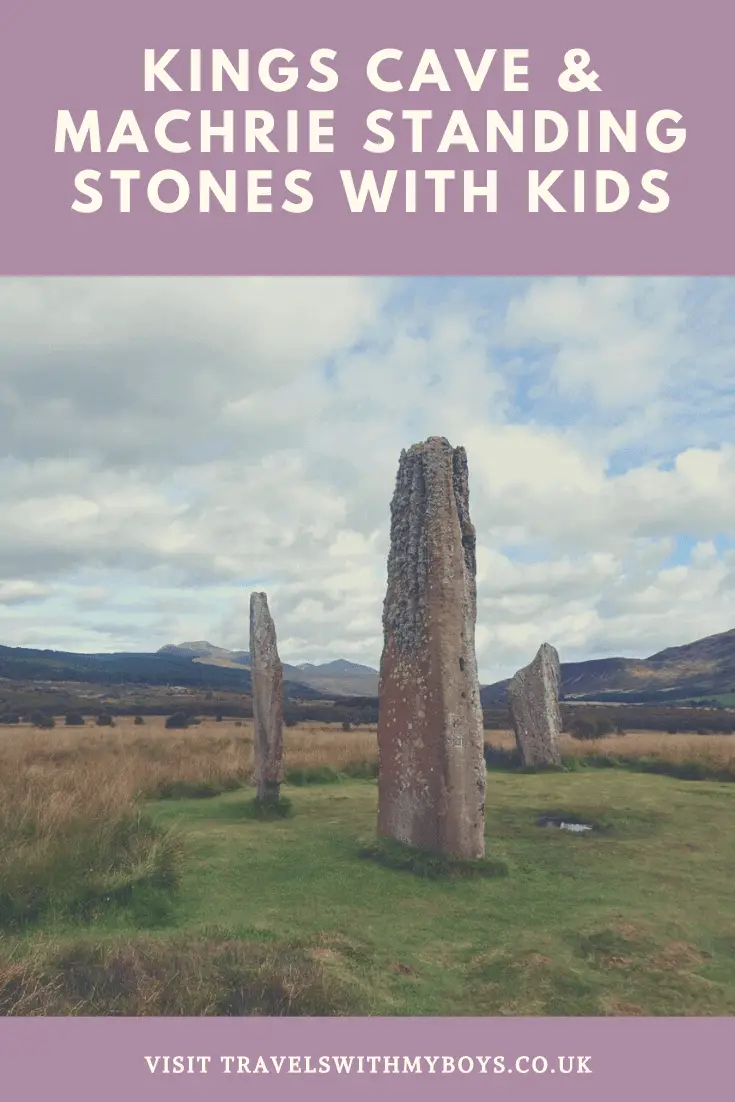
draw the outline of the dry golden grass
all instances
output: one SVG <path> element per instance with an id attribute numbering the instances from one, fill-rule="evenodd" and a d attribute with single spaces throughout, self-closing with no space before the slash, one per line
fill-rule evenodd
<path id="1" fill-rule="evenodd" d="M 129 807 L 138 795 L 154 794 L 162 784 L 192 781 L 221 785 L 245 779 L 249 769 L 250 748 L 239 733 L 214 732 L 200 735 L 200 728 L 179 732 L 165 732 L 162 721 L 138 727 L 123 719 L 113 728 L 59 728 L 49 731 L 37 731 L 29 727 L 3 729 L 0 739 L 0 837 L 27 832 L 32 822 L 35 835 L 56 833 L 80 814 L 85 819 L 110 816 Z"/>
<path id="2" fill-rule="evenodd" d="M 178 869 L 187 860 L 168 842 L 166 822 L 185 818 L 183 805 L 173 814 L 139 815 L 136 803 L 144 796 L 211 794 L 249 783 L 252 770 L 253 723 L 209 719 L 185 731 L 168 731 L 159 716 L 136 726 L 131 718 L 119 718 L 112 728 L 58 726 L 50 731 L 0 726 L 0 929 L 12 930 L 54 914 L 76 921 L 99 912 L 82 910 L 117 892 L 136 930 L 156 917 Z M 361 1011 L 332 990 L 330 964 L 323 973 L 297 938 L 276 944 L 188 937 L 164 940 L 159 935 L 90 942 L 85 931 L 79 943 L 58 945 L 43 929 L 39 942 L 5 937 L 0 955 L 0 1017 L 9 1014 L 326 1014 Z M 536 979 L 521 1003 L 517 992 L 524 965 L 508 948 L 506 971 L 482 990 L 500 990 L 481 1011 L 564 1013 L 649 1013 L 672 1012 L 658 988 L 660 969 L 687 974 L 698 967 L 697 945 L 709 945 L 706 929 L 700 940 L 688 932 L 653 956 L 655 973 L 647 995 L 642 967 L 631 965 L 630 988 L 601 989 L 601 1003 L 566 992 L 568 940 L 561 942 L 559 961 L 545 965 L 549 999 L 540 1012 Z M 695 761 L 735 777 L 735 736 L 668 734 L 640 731 L 593 741 L 562 740 L 564 756 L 660 759 L 673 765 Z M 285 729 L 286 770 L 335 773 L 378 759 L 376 728 L 341 729 L 312 722 Z M 697 861 L 707 859 L 709 848 L 694 802 L 688 810 L 695 844 L 652 850 L 648 862 L 669 860 L 671 884 L 680 884 L 678 864 L 691 848 Z M 692 996 L 684 985 L 678 1006 L 696 1013 L 729 1013 L 732 1004 L 720 992 L 697 976 Z M 299 874 L 310 892 L 314 873 L 325 862 L 322 834 L 310 851 L 306 840 L 294 834 L 304 868 L 295 874 L 292 861 L 283 862 L 284 878 Z M 570 784 L 589 785 L 594 800 L 594 776 L 574 777 L 565 773 L 542 779 L 564 800 Z M 507 888 L 517 909 L 509 927 L 514 932 L 529 909 L 520 876 Z M 495 775 L 496 793 L 510 792 L 507 807 L 512 809 L 523 790 L 524 777 Z M 354 786 L 344 790 L 362 806 L 366 817 L 374 815 L 371 791 Z M 446 945 L 454 933 L 454 914 L 437 934 L 442 969 L 446 970 Z M 510 751 L 515 740 L 508 730 L 485 732 L 487 743 Z M 606 863 L 595 862 L 604 896 L 613 880 Z M 714 856 L 712 870 L 699 881 L 727 885 Z M 376 915 L 383 901 L 379 895 L 365 904 L 360 886 L 353 896 Z M 403 960 L 403 932 L 385 958 L 388 962 Z M 334 877 L 336 911 L 347 905 L 340 877 Z M 469 944 L 485 935 L 469 926 L 458 941 Z M 552 877 L 553 893 L 547 914 L 557 913 L 558 881 Z M 317 807 L 318 793 L 302 793 L 304 807 Z M 656 800 L 667 800 L 666 787 L 657 781 Z M 600 978 L 594 970 L 586 974 L 593 992 Z M 416 942 L 415 959 L 424 960 L 425 946 Z M 463 1011 L 477 1013 L 477 1006 L 458 1001 Z M 718 902 L 726 921 L 733 909 Z M 445 1011 L 429 999 L 430 1014 Z M 357 910 L 347 928 L 360 927 Z M 475 1000 L 478 988 L 461 983 Z M 652 895 L 646 886 L 641 911 Z M 231 913 L 241 915 L 239 896 Z M 549 936 L 545 917 L 538 927 Z M 678 829 L 689 839 L 687 822 Z"/>
<path id="3" fill-rule="evenodd" d="M 132 807 L 136 798 L 170 793 L 192 786 L 214 793 L 248 783 L 252 772 L 252 722 L 203 720 L 201 724 L 184 731 L 166 731 L 163 717 L 149 717 L 143 725 L 135 726 L 131 717 L 122 717 L 110 729 L 89 724 L 82 728 L 59 727 L 43 732 L 25 725 L 0 729 L 0 838 L 8 841 L 14 838 L 51 838 L 63 833 L 77 820 L 101 822 Z M 732 768 L 735 763 L 735 737 L 723 735 L 666 734 L 640 731 L 593 741 L 580 741 L 564 735 L 561 742 L 564 756 L 608 756 L 657 758 L 672 763 L 699 761 L 713 768 Z M 354 762 L 374 762 L 377 758 L 376 728 L 359 727 L 347 732 L 316 723 L 307 723 L 285 730 L 285 763 L 287 769 L 328 768 L 338 772 Z M 510 750 L 515 745 L 511 731 L 486 731 L 487 743 Z"/>
<path id="4" fill-rule="evenodd" d="M 27 725 L 0 728 L 0 919 L 13 922 L 20 906 L 24 914 L 37 907 L 36 883 L 56 884 L 65 868 L 66 883 L 88 873 L 98 884 L 119 856 L 142 877 L 147 865 L 158 863 L 164 877 L 169 859 L 158 843 L 155 831 L 143 824 L 133 828 L 138 800 L 145 797 L 210 796 L 248 784 L 253 771 L 253 722 L 220 722 L 210 719 L 185 731 L 166 730 L 164 717 L 156 717 L 136 726 L 132 717 L 117 719 L 114 727 L 65 727 L 41 731 Z M 316 724 L 285 730 L 286 769 L 304 770 L 327 766 L 335 774 L 354 762 L 375 761 L 377 754 L 375 731 L 359 730 L 336 733 Z M 142 838 L 140 844 L 132 840 L 131 830 Z"/>
<path id="5" fill-rule="evenodd" d="M 285 731 L 285 768 L 311 768 L 326 767 L 339 771 L 351 763 L 377 761 L 377 733 L 375 728 L 357 727 L 347 733 L 326 725 L 314 724 L 302 724 Z"/>
<path id="6" fill-rule="evenodd" d="M 176 840 L 136 813 L 135 800 L 142 793 L 154 790 L 162 778 L 206 767 L 206 754 L 197 764 L 181 743 L 164 746 L 160 733 L 138 738 L 132 723 L 116 728 L 56 729 L 6 728 L 0 736 L 0 924 L 22 923 L 53 909 L 92 907 L 94 900 L 130 890 L 134 884 L 170 884 L 176 879 Z"/>
<path id="7" fill-rule="evenodd" d="M 677 734 L 649 731 L 632 731 L 622 735 L 613 735 L 597 740 L 577 740 L 566 734 L 561 738 L 561 750 L 564 757 L 580 757 L 597 756 L 631 758 L 639 757 L 654 758 L 677 765 L 686 762 L 700 762 L 711 768 L 727 770 L 735 766 L 735 736 L 714 734 L 702 735 L 687 733 Z M 507 730 L 485 731 L 485 741 L 490 745 L 508 750 L 514 749 L 515 741 L 512 732 Z"/>
<path id="8" fill-rule="evenodd" d="M 335 1016 L 358 1013 L 361 1008 L 354 985 L 346 985 L 305 948 L 279 944 L 180 936 L 165 940 L 139 936 L 103 940 L 97 943 L 85 937 L 60 947 L 51 941 L 23 947 L 23 953 L 0 955 L 0 1016 L 101 1016 Z"/>
<path id="9" fill-rule="evenodd" d="M 252 772 L 253 721 L 205 721 L 185 731 L 166 730 L 163 717 L 149 717 L 143 725 L 135 726 L 131 717 L 121 717 L 112 729 L 89 724 L 80 728 L 57 727 L 45 732 L 26 725 L 0 728 L 0 837 L 55 834 L 80 814 L 86 819 L 106 818 L 131 806 L 136 798 L 159 794 L 188 784 L 219 792 L 248 782 Z M 592 741 L 579 741 L 566 735 L 561 738 L 564 756 L 608 756 L 657 758 L 672 763 L 699 761 L 713 768 L 731 768 L 735 762 L 735 737 L 724 735 L 668 734 L 639 731 Z M 305 723 L 285 730 L 285 763 L 287 769 L 329 768 L 338 772 L 351 763 L 377 761 L 377 736 L 375 727 L 359 727 L 347 732 L 317 723 Z M 513 734 L 505 729 L 485 732 L 488 744 L 510 750 L 514 747 Z"/>
<path id="10" fill-rule="evenodd" d="M 252 771 L 252 721 L 218 723 L 212 719 L 184 731 L 166 730 L 164 717 L 153 717 L 136 727 L 131 716 L 117 719 L 113 728 L 89 725 L 77 728 L 58 727 L 43 732 L 26 725 L 0 728 L 0 838 L 52 837 L 64 832 L 78 819 L 101 821 L 130 808 L 137 797 L 154 796 L 190 786 L 214 793 L 249 782 Z M 352 761 L 374 761 L 377 756 L 376 732 L 364 728 L 347 732 L 331 730 L 315 723 L 285 731 L 285 760 L 287 768 L 330 767 L 337 772 Z"/>

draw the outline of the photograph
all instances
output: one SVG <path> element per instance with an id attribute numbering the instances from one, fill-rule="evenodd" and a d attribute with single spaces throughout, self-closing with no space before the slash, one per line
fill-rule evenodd
<path id="1" fill-rule="evenodd" d="M 0 1017 L 727 1018 L 735 1011 L 735 277 L 720 276 L 2 276 L 0 282 Z"/>

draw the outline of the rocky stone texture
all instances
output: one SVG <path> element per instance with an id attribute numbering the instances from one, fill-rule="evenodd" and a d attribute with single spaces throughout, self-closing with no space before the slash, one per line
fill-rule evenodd
<path id="1" fill-rule="evenodd" d="M 551 765 L 560 764 L 561 760 L 559 745 L 562 723 L 559 701 L 560 665 L 558 653 L 553 646 L 543 643 L 532 663 L 517 672 L 510 682 L 508 690 L 509 710 L 518 748 L 524 765 Z"/>
<path id="2" fill-rule="evenodd" d="M 265 593 L 253 592 L 250 599 L 250 652 L 254 729 L 254 755 L 256 798 L 261 802 L 278 802 L 283 774 L 283 668 L 278 654 L 276 633 Z"/>
<path id="3" fill-rule="evenodd" d="M 380 715 L 378 733 L 380 759 L 378 833 L 408 845 L 461 858 L 484 857 L 485 767 L 483 753 L 483 727 L 475 649 L 476 593 L 475 531 L 470 521 L 467 458 L 463 448 L 453 449 L 446 439 L 435 437 L 402 452 L 391 509 L 391 542 L 388 563 L 388 582 L 383 614 L 384 642 L 380 671 Z"/>

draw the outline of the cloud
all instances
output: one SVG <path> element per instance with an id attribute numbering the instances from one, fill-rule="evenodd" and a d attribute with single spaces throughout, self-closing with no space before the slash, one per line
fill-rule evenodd
<path id="1" fill-rule="evenodd" d="M 291 279 L 74 279 L 0 279 L 0 325 L 4 359 L 0 375 L 0 410 L 4 415 L 7 453 L 21 459 L 88 457 L 123 468 L 136 464 L 164 466 L 213 453 L 226 453 L 235 445 L 222 408 L 264 386 L 272 388 L 359 339 L 389 288 L 389 281 Z"/>
<path id="2" fill-rule="evenodd" d="M 682 344 L 682 298 L 685 293 L 684 284 L 679 280 L 600 278 L 594 280 L 560 279 L 533 282 L 525 294 L 512 302 L 507 317 L 508 338 L 532 347 L 553 348 L 547 385 L 555 387 L 565 397 L 587 396 L 603 407 L 626 406 L 655 397 L 669 373 L 688 350 L 687 343 Z"/>
<path id="3" fill-rule="evenodd" d="M 0 581 L 0 605 L 6 606 L 23 605 L 44 600 L 53 592 L 50 587 L 37 584 L 32 581 L 19 579 Z"/>
<path id="4" fill-rule="evenodd" d="M 238 648 L 247 645 L 247 600 L 251 587 L 268 589 L 286 661 L 346 657 L 376 665 L 380 655 L 390 499 L 401 448 L 436 433 L 468 448 L 472 516 L 478 532 L 478 656 L 485 681 L 514 671 L 547 638 L 568 659 L 615 653 L 643 654 L 735 624 L 735 561 L 726 540 L 735 528 L 735 452 L 732 441 L 735 386 L 735 280 L 702 280 L 10 279 L 0 280 L 0 427 L 5 446 L 0 461 L 0 604 L 5 605 L 2 642 L 76 649 L 151 649 L 172 641 L 195 637 Z"/>

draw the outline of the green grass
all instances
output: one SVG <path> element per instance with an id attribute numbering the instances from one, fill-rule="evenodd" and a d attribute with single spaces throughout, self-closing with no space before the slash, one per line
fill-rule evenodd
<path id="1" fill-rule="evenodd" d="M 242 787 L 241 781 L 234 778 L 227 778 L 221 780 L 189 781 L 183 780 L 159 782 L 152 794 L 159 799 L 201 799 L 212 798 L 229 791 L 235 791 Z"/>
<path id="2" fill-rule="evenodd" d="M 83 822 L 72 824 L 65 834 L 40 845 L 34 845 L 33 823 L 29 823 L 28 837 L 12 848 L 9 844 L 0 869 L 0 931 L 20 929 L 50 920 L 86 922 L 99 918 L 105 911 L 128 909 L 133 922 L 139 924 L 142 916 L 153 912 L 170 914 L 183 863 L 182 843 L 176 832 L 165 828 L 158 818 L 148 814 L 134 812 L 114 815 L 89 824 Z M 152 924 L 148 918 L 142 918 L 142 925 Z"/>
<path id="3" fill-rule="evenodd" d="M 709 696 L 697 697 L 688 696 L 681 699 L 694 700 L 698 702 L 712 701 L 716 701 L 726 707 L 731 708 L 735 706 L 735 692 L 727 692 L 725 693 L 713 694 Z"/>
<path id="4" fill-rule="evenodd" d="M 361 845 L 358 850 L 358 855 L 362 858 L 374 861 L 384 867 L 411 873 L 429 879 L 445 880 L 461 877 L 494 877 L 508 875 L 508 866 L 503 860 L 473 859 L 461 859 L 428 852 L 401 844 L 390 838 L 377 838 Z"/>
<path id="5" fill-rule="evenodd" d="M 240 807 L 244 818 L 268 822 L 292 817 L 294 811 L 292 801 L 287 797 L 282 797 L 277 801 L 265 801 L 261 802 L 254 798 L 247 801 Z"/>
<path id="6" fill-rule="evenodd" d="M 366 780 L 378 778 L 378 761 L 356 761 L 345 764 L 339 771 L 329 766 L 296 767 L 287 770 L 284 778 L 286 783 L 295 786 L 333 784 L 352 779 L 362 779 Z"/>
<path id="7" fill-rule="evenodd" d="M 240 791 L 209 798 L 150 802 L 145 810 L 160 827 L 174 827 L 187 852 L 183 874 L 170 909 L 154 894 L 140 896 L 136 918 L 129 906 L 108 912 L 87 927 L 62 916 L 0 948 L 0 1013 L 10 1013 L 37 990 L 51 1013 L 168 1013 L 364 1013 L 390 1015 L 735 1015 L 735 788 L 732 784 L 680 779 L 614 769 L 534 774 L 490 771 L 487 786 L 487 860 L 507 876 L 409 875 L 415 871 L 359 856 L 375 829 L 377 786 L 362 779 L 291 788 L 296 815 L 263 823 L 247 817 L 251 792 Z M 562 814 L 596 823 L 600 830 L 581 836 L 535 825 L 541 814 Z"/>
<path id="8" fill-rule="evenodd" d="M 630 754 L 589 753 L 582 755 L 564 755 L 560 765 L 536 766 L 522 766 L 518 751 L 495 746 L 485 745 L 485 759 L 487 767 L 494 772 L 499 771 L 526 774 L 577 772 L 592 769 L 617 769 L 640 773 L 651 773 L 686 780 L 709 780 L 725 782 L 735 782 L 735 762 L 731 761 L 718 767 L 704 758 L 693 757 L 688 760 L 677 761 L 654 755 Z"/>
<path id="9" fill-rule="evenodd" d="M 725 782 L 735 782 L 735 765 L 731 762 L 727 765 L 719 768 L 702 759 L 671 761 L 657 756 L 589 754 L 584 757 L 570 757 L 563 759 L 563 768 L 569 771 L 579 771 L 585 769 L 625 769 L 633 772 L 648 773 L 677 778 L 683 780 L 711 780 Z"/>

